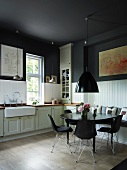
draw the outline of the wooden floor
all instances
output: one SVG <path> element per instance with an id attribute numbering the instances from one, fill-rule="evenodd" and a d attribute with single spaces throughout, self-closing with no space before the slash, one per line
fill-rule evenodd
<path id="1" fill-rule="evenodd" d="M 93 161 L 90 152 L 86 148 L 86 150 L 82 156 L 80 161 L 79 163 L 75 163 L 76 157 L 74 153 L 70 153 L 65 144 L 61 141 L 56 148 L 53 153 L 50 152 L 54 141 L 55 134 L 52 132 L 48 133 L 47 133 L 29 137 L 0 143 L 0 170 L 109 170 L 117 164 L 126 158 L 127 158 L 127 145 L 117 144 L 116 148 L 116 155 L 114 156 L 111 151 L 109 146 L 108 149 L 106 143 L 104 143 L 102 147 L 99 149 L 95 155 L 96 163 L 93 163 Z M 75 147 L 74 145 L 71 149 L 74 151 Z M 98 146 L 99 142 L 97 142 Z"/>

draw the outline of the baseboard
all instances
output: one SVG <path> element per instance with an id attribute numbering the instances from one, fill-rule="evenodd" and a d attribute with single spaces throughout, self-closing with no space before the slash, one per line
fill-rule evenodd
<path id="1" fill-rule="evenodd" d="M 52 131 L 52 129 L 51 128 L 47 128 L 49 129 L 38 130 L 30 132 L 21 133 L 19 134 L 11 135 L 0 137 L 0 142 L 8 141 L 11 140 L 18 139 L 31 136 L 44 133 Z"/>

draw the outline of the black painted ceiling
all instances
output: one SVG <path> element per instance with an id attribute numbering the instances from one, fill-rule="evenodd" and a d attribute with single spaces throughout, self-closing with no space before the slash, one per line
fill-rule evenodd
<path id="1" fill-rule="evenodd" d="M 127 4 L 126 0 L 0 0 L 0 28 L 9 30 L 14 32 L 18 29 L 23 35 L 29 36 L 42 41 L 51 43 L 52 41 L 56 44 L 60 45 L 67 44 L 67 43 L 80 41 L 86 38 L 86 23 L 85 18 L 89 15 L 95 13 L 90 18 L 88 22 L 88 31 L 89 37 L 105 32 L 111 29 L 114 29 L 121 26 L 120 24 L 111 24 L 113 22 L 122 23 L 127 23 L 126 19 L 127 14 L 126 10 Z M 100 20 L 106 22 L 111 22 L 110 24 L 101 22 L 95 21 L 93 20 Z"/>

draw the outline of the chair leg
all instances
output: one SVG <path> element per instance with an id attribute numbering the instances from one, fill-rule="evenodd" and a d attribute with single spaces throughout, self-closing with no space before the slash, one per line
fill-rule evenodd
<path id="1" fill-rule="evenodd" d="M 70 152 L 72 153 L 71 149 L 70 148 L 70 144 L 67 144 L 67 140 L 66 136 L 62 135 L 59 137 L 59 134 L 57 132 L 54 143 L 52 147 L 51 153 L 53 153 L 53 151 L 55 147 L 60 141 L 61 139 L 65 139 L 65 143 L 67 146 Z"/>
<path id="2" fill-rule="evenodd" d="M 91 140 L 89 141 L 90 145 L 89 143 L 89 149 L 91 153 L 93 160 L 94 163 L 96 163 L 93 151 L 91 148 L 92 144 Z"/>
<path id="3" fill-rule="evenodd" d="M 119 143 L 118 138 L 117 132 L 115 135 L 116 135 L 116 139 L 117 143 Z"/>
<path id="4" fill-rule="evenodd" d="M 65 136 L 65 143 L 67 146 L 69 151 L 72 153 L 71 149 L 70 148 L 71 144 L 69 143 L 67 143 L 67 138 Z"/>
<path id="5" fill-rule="evenodd" d="M 85 145 L 81 151 L 82 145 L 82 140 L 80 140 L 79 144 L 78 157 L 76 161 L 77 162 L 78 162 L 81 156 L 81 155 L 83 152 L 85 148 Z"/>
<path id="6" fill-rule="evenodd" d="M 105 132 L 103 132 L 103 135 L 101 139 L 100 143 L 102 143 L 103 138 L 104 140 Z M 101 146 L 98 146 L 97 150 L 101 148 L 102 144 L 99 145 Z M 101 131 L 101 133 L 102 133 L 102 132 Z"/>
<path id="7" fill-rule="evenodd" d="M 58 133 L 57 132 L 54 143 L 52 147 L 51 153 L 53 153 L 53 152 L 55 145 L 59 143 L 60 139 L 58 139 Z M 58 140 L 58 143 L 57 141 Z"/>
<path id="8" fill-rule="evenodd" d="M 107 145 L 108 148 L 109 140 L 109 132 L 108 134 Z"/>
<path id="9" fill-rule="evenodd" d="M 80 140 L 79 144 L 80 146 L 79 146 L 79 150 L 78 150 L 78 157 L 76 161 L 78 163 L 79 160 L 86 146 L 88 146 L 89 150 L 90 150 L 93 160 L 93 162 L 96 163 L 95 158 L 94 158 L 93 150 L 91 149 L 92 143 L 91 140 L 89 141 L 87 139 L 86 144 L 83 144 L 83 140 Z M 81 150 L 81 148 L 83 149 Z M 83 146 L 84 145 L 84 147 Z M 82 147 L 83 147 L 83 148 Z"/>

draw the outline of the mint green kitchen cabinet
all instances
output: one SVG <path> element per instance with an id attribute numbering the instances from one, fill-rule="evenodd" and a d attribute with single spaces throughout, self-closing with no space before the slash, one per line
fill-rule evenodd
<path id="1" fill-rule="evenodd" d="M 1 136 L 6 136 L 20 134 L 28 132 L 34 132 L 38 130 L 44 130 L 49 128 L 50 130 L 51 128 L 51 124 L 50 120 L 48 116 L 48 114 L 51 114 L 53 116 L 54 120 L 57 125 L 63 125 L 63 119 L 59 117 L 63 112 L 63 106 L 49 106 L 43 107 L 45 106 L 39 107 L 41 106 L 37 107 L 36 108 L 36 113 L 35 115 L 27 116 L 8 117 L 4 117 L 4 134 L 2 134 L 2 128 L 0 129 L 1 131 Z M 4 115 L 4 112 L 1 111 L 3 114 L 0 114 L 0 116 Z M 2 124 L 1 122 L 0 127 Z"/>
<path id="2" fill-rule="evenodd" d="M 4 118 L 4 136 L 17 134 L 25 132 L 34 131 L 35 129 L 35 116 L 21 116 L 23 117 L 18 117 Z"/>
<path id="3" fill-rule="evenodd" d="M 0 136 L 3 136 L 4 123 L 4 109 L 0 109 Z"/>
<path id="4" fill-rule="evenodd" d="M 64 124 L 64 120 L 61 118 L 60 117 L 61 114 L 63 114 L 63 106 L 55 106 L 53 107 L 52 108 L 52 116 L 56 124 L 56 125 L 60 126 L 58 125 L 63 125 Z"/>
<path id="5" fill-rule="evenodd" d="M 72 98 L 71 97 L 71 80 L 72 82 L 71 77 L 72 77 L 71 74 L 71 63 L 72 49 L 72 45 L 71 43 L 66 45 L 65 45 L 61 47 L 60 48 L 60 75 L 61 91 L 61 99 L 63 103 L 71 103 Z"/>
<path id="6" fill-rule="evenodd" d="M 25 116 L 21 117 L 20 121 L 21 119 L 21 133 L 25 132 L 34 131 L 35 129 L 35 117 L 33 116 Z"/>
<path id="7" fill-rule="evenodd" d="M 11 118 L 4 118 L 4 136 L 9 135 L 17 134 L 21 132 L 20 123 L 21 125 L 20 117 L 13 117 Z"/>
<path id="8" fill-rule="evenodd" d="M 48 114 L 51 114 L 51 108 L 53 108 L 49 106 L 47 107 L 37 107 L 36 110 L 36 130 L 46 129 L 47 128 L 51 128 L 51 124 L 50 120 L 48 116 Z"/>

